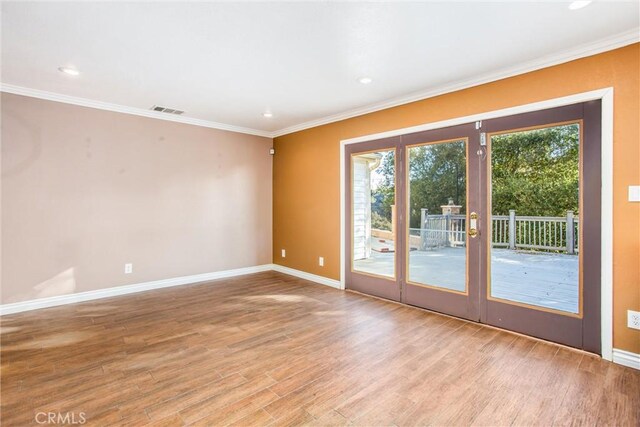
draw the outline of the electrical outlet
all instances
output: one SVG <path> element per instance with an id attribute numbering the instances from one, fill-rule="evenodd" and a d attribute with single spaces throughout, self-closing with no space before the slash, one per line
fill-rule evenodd
<path id="1" fill-rule="evenodd" d="M 323 257 L 319 257 L 319 266 L 323 267 L 324 265 L 324 259 Z"/>
<path id="2" fill-rule="evenodd" d="M 131 274 L 133 270 L 133 267 L 131 263 L 126 263 L 124 267 L 124 273 L 127 274 Z"/>
<path id="3" fill-rule="evenodd" d="M 640 312 L 631 310 L 628 310 L 628 327 L 633 329 L 637 329 L 640 330 Z"/>
<path id="4" fill-rule="evenodd" d="M 286 257 L 286 251 L 287 250 L 283 249 L 281 251 L 281 257 L 284 258 Z"/>

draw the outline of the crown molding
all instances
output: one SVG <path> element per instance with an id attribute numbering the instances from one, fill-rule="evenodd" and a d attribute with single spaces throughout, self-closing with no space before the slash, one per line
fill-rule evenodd
<path id="1" fill-rule="evenodd" d="M 145 109 L 98 101 L 85 98 L 77 97 L 51 92 L 8 84 L 0 83 L 0 91 L 3 92 L 58 102 L 92 108 L 121 113 L 168 121 L 221 130 L 264 137 L 272 138 L 272 132 L 237 126 L 205 120 L 181 116 L 174 116 Z"/>
<path id="2" fill-rule="evenodd" d="M 595 42 L 581 45 L 561 52 L 546 56 L 511 67 L 505 68 L 470 79 L 462 80 L 415 93 L 362 107 L 285 128 L 272 132 L 273 138 L 315 127 L 363 115 L 449 93 L 473 87 L 560 64 L 623 47 L 640 41 L 640 27 Z"/>
<path id="3" fill-rule="evenodd" d="M 172 116 L 140 108 L 126 106 L 24 87 L 8 84 L 0 83 L 0 91 L 15 94 L 76 105 L 163 120 L 240 133 L 270 138 L 274 138 L 311 128 L 430 98 L 542 69 L 623 47 L 640 41 L 640 27 L 591 43 L 581 45 L 567 50 L 513 66 L 505 68 L 470 79 L 461 80 L 388 100 L 302 123 L 271 132 L 270 131 L 248 128 L 205 120 L 180 116 Z"/>

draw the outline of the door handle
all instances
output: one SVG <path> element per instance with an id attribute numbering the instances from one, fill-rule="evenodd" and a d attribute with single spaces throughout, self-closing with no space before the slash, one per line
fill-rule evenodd
<path id="1" fill-rule="evenodd" d="M 471 212 L 469 218 L 470 218 L 470 222 L 468 232 L 469 236 L 473 238 L 477 237 L 479 233 L 478 232 L 477 226 L 478 214 L 475 212 Z"/>

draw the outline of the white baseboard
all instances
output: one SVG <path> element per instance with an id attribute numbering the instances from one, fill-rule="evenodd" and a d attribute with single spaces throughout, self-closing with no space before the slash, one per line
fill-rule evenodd
<path id="1" fill-rule="evenodd" d="M 180 277 L 147 282 L 92 291 L 82 292 L 8 304 L 0 305 L 0 316 L 10 314 L 39 309 L 111 297 L 176 286 L 192 284 L 225 278 L 268 271 L 275 271 L 338 289 L 342 289 L 340 281 L 275 264 L 266 264 L 257 266 Z M 640 354 L 618 349 L 613 349 L 613 362 L 622 365 L 640 370 Z"/>
<path id="2" fill-rule="evenodd" d="M 225 278 L 273 270 L 273 264 L 266 264 L 257 266 L 186 276 L 115 287 L 92 291 L 82 292 L 14 303 L 0 305 L 0 316 L 10 314 L 44 308 L 57 306 L 110 297 L 175 286 L 185 285 Z"/>
<path id="3" fill-rule="evenodd" d="M 640 354 L 634 353 L 627 351 L 613 348 L 613 362 L 622 365 L 640 370 Z"/>
<path id="4" fill-rule="evenodd" d="M 184 285 L 267 271 L 276 271 L 335 288 L 340 289 L 340 282 L 335 280 L 274 264 L 266 264 L 257 266 L 186 276 L 115 287 L 97 290 L 57 296 L 0 305 L 0 316 L 44 308 L 123 295 L 162 288 Z"/>
<path id="5" fill-rule="evenodd" d="M 298 270 L 283 266 L 275 264 L 273 264 L 273 270 L 281 273 L 286 274 L 307 280 L 324 285 L 332 287 L 337 289 L 341 289 L 341 285 L 339 280 L 332 279 Z"/>

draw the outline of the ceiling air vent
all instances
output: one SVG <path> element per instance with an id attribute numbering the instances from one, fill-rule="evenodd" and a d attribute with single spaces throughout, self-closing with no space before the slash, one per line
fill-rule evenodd
<path id="1" fill-rule="evenodd" d="M 153 111 L 161 112 L 165 113 L 177 115 L 180 115 L 184 113 L 184 111 L 165 107 L 155 105 L 151 107 L 152 112 Z"/>

